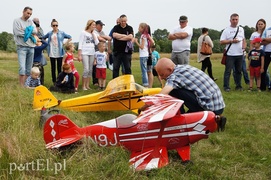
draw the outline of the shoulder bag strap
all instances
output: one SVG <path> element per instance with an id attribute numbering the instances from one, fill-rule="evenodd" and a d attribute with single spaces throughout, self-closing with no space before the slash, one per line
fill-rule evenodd
<path id="1" fill-rule="evenodd" d="M 205 37 L 208 35 L 204 35 L 203 40 L 204 43 L 205 41 Z"/>
<path id="2" fill-rule="evenodd" d="M 225 54 L 227 54 L 228 51 L 232 44 L 231 42 L 230 44 L 226 50 Z M 234 35 L 233 40 L 237 35 L 239 30 L 239 26 L 238 26 L 235 36 Z"/>

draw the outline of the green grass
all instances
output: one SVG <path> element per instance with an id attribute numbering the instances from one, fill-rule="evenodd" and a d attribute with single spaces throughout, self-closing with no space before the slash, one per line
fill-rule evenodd
<path id="1" fill-rule="evenodd" d="M 60 178 L 71 179 L 189 179 L 271 179 L 271 142 L 270 144 L 271 135 L 270 131 L 271 125 L 271 92 L 246 92 L 232 91 L 228 93 L 222 91 L 226 106 L 224 114 L 228 120 L 225 131 L 211 134 L 208 139 L 199 141 L 191 146 L 191 155 L 192 165 L 184 166 L 180 163 L 180 158 L 175 151 L 169 151 L 169 165 L 163 168 L 150 171 L 134 172 L 128 166 L 129 152 L 120 147 L 104 148 L 99 147 L 94 144 L 87 142 L 83 145 L 64 152 L 52 151 L 45 149 L 45 144 L 43 140 L 43 133 L 39 126 L 39 119 L 40 113 L 32 110 L 33 91 L 28 89 L 24 89 L 18 86 L 18 64 L 16 59 L 12 58 L 8 58 L 0 61 L 0 179 L 60 179 Z M 120 115 L 129 112 L 89 112 L 79 113 L 65 110 L 61 110 L 61 113 L 66 115 L 81 127 L 98 122 L 114 118 Z M 217 83 L 222 89 L 224 67 L 220 64 L 219 59 L 220 55 L 212 55 L 214 77 L 218 78 Z M 25 164 L 38 161 L 42 161 L 38 170 L 17 170 L 11 171 L 14 165 Z M 141 84 L 141 78 L 139 65 L 139 61 L 134 58 L 132 66 L 132 70 L 137 82 Z M 90 92 L 81 91 L 77 94 L 68 94 L 53 93 L 58 99 L 65 99 L 86 94 Z M 52 84 L 50 74 L 50 65 L 45 66 L 45 84 L 48 88 Z M 57 174 L 53 171 L 47 170 L 45 165 L 48 160 L 51 169 L 56 165 L 62 165 L 62 169 Z M 192 55 L 190 64 L 199 68 L 201 64 L 197 63 L 195 59 L 195 55 Z M 83 72 L 81 63 L 76 62 L 76 66 L 79 72 Z M 112 76 L 112 72 L 107 70 L 107 80 L 109 81 Z M 231 88 L 234 89 L 233 79 L 231 79 Z M 162 57 L 169 57 L 169 54 L 162 54 Z M 158 86 L 158 82 L 155 78 L 155 86 Z M 91 93 L 97 91 L 92 89 Z"/>

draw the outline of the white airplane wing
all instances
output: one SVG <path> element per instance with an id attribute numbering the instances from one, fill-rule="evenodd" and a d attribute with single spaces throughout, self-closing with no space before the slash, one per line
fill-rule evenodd
<path id="1" fill-rule="evenodd" d="M 141 100 L 146 103 L 145 104 L 150 106 L 143 111 L 142 111 L 138 118 L 133 121 L 135 123 L 147 123 L 156 122 L 164 120 L 166 120 L 175 116 L 179 111 L 181 106 L 182 106 L 183 102 L 182 100 L 171 97 L 173 96 L 161 94 L 155 94 L 157 95 L 141 97 Z"/>

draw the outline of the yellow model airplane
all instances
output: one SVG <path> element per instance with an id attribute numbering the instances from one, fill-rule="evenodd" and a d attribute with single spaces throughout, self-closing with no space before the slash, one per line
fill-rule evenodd
<path id="1" fill-rule="evenodd" d="M 75 111 L 107 111 L 130 110 L 136 110 L 144 105 L 144 102 L 140 101 L 141 96 L 147 96 L 156 94 L 160 92 L 162 88 L 145 88 L 139 84 L 135 83 L 133 75 L 124 75 L 116 78 L 110 81 L 104 91 L 78 97 L 66 100 L 58 100 L 47 88 L 43 86 L 39 86 L 35 88 L 34 93 L 33 108 L 36 110 L 41 110 L 44 106 L 44 108 L 59 107 L 63 109 L 67 109 Z"/>

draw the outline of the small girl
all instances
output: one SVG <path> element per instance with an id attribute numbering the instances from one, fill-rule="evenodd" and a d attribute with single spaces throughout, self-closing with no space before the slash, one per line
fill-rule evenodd
<path id="1" fill-rule="evenodd" d="M 107 53 L 105 51 L 106 47 L 104 42 L 99 42 L 98 47 L 99 51 L 96 51 L 94 55 L 94 65 L 96 65 L 96 78 L 98 79 L 98 83 L 100 88 L 100 90 L 104 90 L 106 85 L 106 67 L 107 69 L 106 62 L 108 61 L 109 57 Z"/>
<path id="2" fill-rule="evenodd" d="M 75 89 L 76 93 L 78 91 L 78 87 L 80 78 L 79 74 L 74 65 L 74 60 L 76 60 L 76 57 L 75 59 L 73 54 L 74 50 L 74 44 L 70 42 L 68 42 L 65 46 L 66 52 L 64 56 L 63 55 L 62 65 L 62 67 L 65 63 L 70 65 L 71 66 L 72 72 L 75 78 Z"/>
<path id="3" fill-rule="evenodd" d="M 141 34 L 140 41 L 139 43 L 137 38 L 134 38 L 135 43 L 139 46 L 140 65 L 141 69 L 142 77 L 142 83 L 144 87 L 152 87 L 153 82 L 152 65 L 152 58 L 150 58 L 150 64 L 147 63 L 149 55 L 151 56 L 150 48 L 154 43 L 154 41 L 151 36 L 150 29 L 149 25 L 145 23 L 140 23 L 139 25 L 138 32 Z"/>

